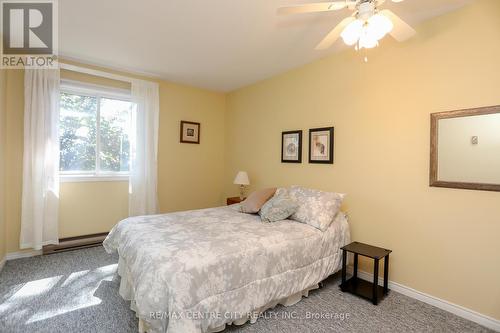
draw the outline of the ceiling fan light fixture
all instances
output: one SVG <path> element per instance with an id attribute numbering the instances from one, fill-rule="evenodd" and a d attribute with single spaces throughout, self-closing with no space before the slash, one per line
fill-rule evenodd
<path id="1" fill-rule="evenodd" d="M 358 17 L 357 19 L 353 21 L 345 27 L 341 34 L 344 43 L 350 46 L 357 44 L 357 49 L 362 49 L 364 48 L 369 49 L 378 46 L 378 41 L 385 37 L 389 33 L 391 32 L 394 26 L 391 20 L 385 16 L 378 13 L 372 15 L 365 20 Z"/>
<path id="2" fill-rule="evenodd" d="M 316 50 L 325 50 L 331 47 L 338 39 L 342 38 L 344 43 L 350 46 L 355 46 L 356 50 L 364 48 L 369 48 L 376 47 L 381 39 L 390 33 L 398 42 L 402 42 L 410 38 L 417 32 L 402 19 L 389 9 L 378 10 L 387 0 L 333 0 L 329 2 L 308 3 L 308 4 L 283 7 L 277 11 L 282 14 L 289 14 L 332 11 L 346 8 L 354 12 L 349 16 L 342 19 L 316 46 Z M 392 2 L 400 2 L 404 0 L 392 0 Z"/>

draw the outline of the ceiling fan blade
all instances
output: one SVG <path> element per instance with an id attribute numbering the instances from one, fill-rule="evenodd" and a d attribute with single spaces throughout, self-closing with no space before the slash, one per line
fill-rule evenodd
<path id="1" fill-rule="evenodd" d="M 334 29 L 329 32 L 321 42 L 317 45 L 315 49 L 318 50 L 323 50 L 328 48 L 332 46 L 335 41 L 339 38 L 342 32 L 347 25 L 355 20 L 356 20 L 356 18 L 352 16 L 350 16 L 341 21 Z"/>
<path id="2" fill-rule="evenodd" d="M 391 11 L 386 9 L 379 12 L 379 14 L 383 15 L 390 19 L 394 26 L 393 30 L 389 33 L 398 41 L 401 42 L 406 40 L 410 38 L 416 34 L 415 30 L 398 16 Z"/>
<path id="3" fill-rule="evenodd" d="M 282 7 L 278 9 L 277 13 L 280 15 L 284 15 L 306 13 L 319 12 L 340 10 L 347 6 L 346 1 L 332 1 L 334 2 L 312 3 L 292 6 Z"/>

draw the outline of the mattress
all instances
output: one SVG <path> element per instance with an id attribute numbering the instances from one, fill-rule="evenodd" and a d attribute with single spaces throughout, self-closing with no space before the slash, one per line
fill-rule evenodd
<path id="1" fill-rule="evenodd" d="M 118 223 L 111 231 L 103 244 L 108 253 L 119 251 L 120 294 L 126 299 L 132 301 L 131 307 L 140 319 L 141 325 L 148 327 L 148 332 L 191 333 L 209 332 L 223 328 L 225 324 L 246 322 L 257 310 L 262 311 L 271 304 L 305 292 L 341 268 L 340 247 L 350 242 L 349 229 L 345 215 L 340 212 L 330 227 L 324 232 L 305 224 L 287 220 L 264 224 L 257 215 L 239 213 L 235 206 L 222 207 L 157 215 L 128 218 Z"/>

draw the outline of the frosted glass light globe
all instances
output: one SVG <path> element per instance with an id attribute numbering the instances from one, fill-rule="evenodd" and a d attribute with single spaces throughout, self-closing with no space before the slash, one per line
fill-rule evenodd
<path id="1" fill-rule="evenodd" d="M 368 19 L 367 24 L 367 33 L 370 37 L 370 39 L 380 40 L 388 33 L 394 28 L 393 24 L 391 20 L 385 16 L 380 14 L 376 14 Z"/>
<path id="2" fill-rule="evenodd" d="M 341 36 L 345 44 L 351 46 L 357 43 L 363 31 L 363 21 L 362 21 L 358 19 L 349 24 L 345 28 L 341 34 Z"/>

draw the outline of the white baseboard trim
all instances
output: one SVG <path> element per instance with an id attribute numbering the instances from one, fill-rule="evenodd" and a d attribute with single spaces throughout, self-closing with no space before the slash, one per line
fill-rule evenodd
<path id="1" fill-rule="evenodd" d="M 40 255 L 42 254 L 42 250 L 32 250 L 28 251 L 23 251 L 8 253 L 7 254 L 5 258 L 6 261 L 12 260 Z"/>
<path id="2" fill-rule="evenodd" d="M 495 319 L 459 305 L 447 301 L 422 292 L 395 282 L 389 280 L 389 289 L 431 305 L 451 313 L 468 320 L 472 321 L 495 331 L 500 332 L 500 320 Z M 364 280 L 373 281 L 373 274 L 364 271 L 358 270 L 358 277 Z M 379 285 L 383 285 L 383 278 L 379 278 Z M 352 274 L 352 266 L 348 270 Z"/>

